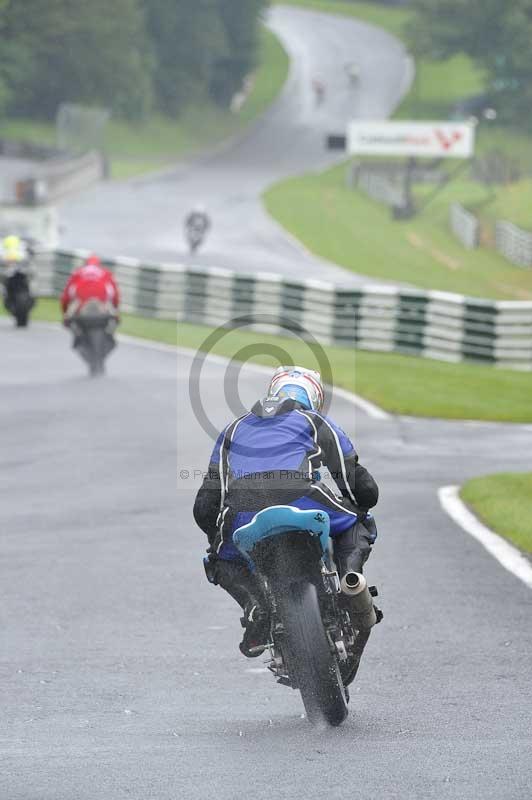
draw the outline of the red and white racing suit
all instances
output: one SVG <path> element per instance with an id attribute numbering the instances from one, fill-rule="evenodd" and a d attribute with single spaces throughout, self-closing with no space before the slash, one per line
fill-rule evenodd
<path id="1" fill-rule="evenodd" d="M 87 302 L 94 299 L 99 300 L 117 311 L 120 299 L 119 291 L 113 275 L 109 270 L 97 265 L 85 265 L 75 270 L 71 275 L 62 293 L 60 301 L 64 316 L 71 318 L 78 314 Z"/>

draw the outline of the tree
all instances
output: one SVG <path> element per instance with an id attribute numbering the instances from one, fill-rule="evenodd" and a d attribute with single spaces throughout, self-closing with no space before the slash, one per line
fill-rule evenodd
<path id="1" fill-rule="evenodd" d="M 208 93 L 222 106 L 228 105 L 233 95 L 240 87 L 245 76 L 256 64 L 259 39 L 258 35 L 260 15 L 268 0 L 171 0 L 144 0 L 146 19 L 155 57 L 155 87 L 161 109 L 170 114 L 178 114 L 193 98 L 196 102 Z"/>
<path id="2" fill-rule="evenodd" d="M 259 17 L 268 0 L 112 0 L 12 0 L 0 0 L 0 108 L 3 99 L 12 113 L 51 118 L 62 101 L 109 106 L 117 114 L 135 118 L 146 114 L 152 102 L 163 112 L 176 116 L 191 102 L 203 102 L 210 96 L 223 105 L 227 104 L 257 60 Z"/>
<path id="3" fill-rule="evenodd" d="M 9 88 L 9 105 L 11 112 L 52 118 L 59 104 L 66 101 L 110 106 L 115 112 L 132 118 L 141 116 L 148 111 L 151 99 L 151 68 L 142 12 L 136 0 L 114 0 L 111 5 L 105 0 L 92 0 L 88 3 L 71 0 L 8 0 L 0 10 L 0 35 L 4 44 L 0 58 L 0 74 Z"/>
<path id="4" fill-rule="evenodd" d="M 256 66 L 259 43 L 259 24 L 262 13 L 267 5 L 267 0 L 218 0 L 219 12 L 226 34 L 228 49 L 227 54 L 215 63 L 215 69 L 212 75 L 210 84 L 213 97 L 222 104 L 227 104 L 235 93 L 241 86 L 243 78 Z"/>
<path id="5" fill-rule="evenodd" d="M 488 88 L 500 119 L 519 123 L 532 129 L 532 51 L 529 44 L 532 38 L 532 0 L 512 0 L 511 4 L 496 0 L 412 0 L 412 7 L 417 13 L 410 31 L 410 37 L 413 50 L 418 55 L 439 59 L 445 59 L 457 53 L 464 52 L 471 56 L 486 72 Z"/>
<path id="6" fill-rule="evenodd" d="M 228 49 L 225 31 L 218 12 L 217 0 L 145 0 L 145 12 L 148 33 L 150 37 L 155 60 L 154 81 L 159 108 L 166 113 L 177 116 L 189 102 L 206 97 L 214 63 L 226 56 Z"/>

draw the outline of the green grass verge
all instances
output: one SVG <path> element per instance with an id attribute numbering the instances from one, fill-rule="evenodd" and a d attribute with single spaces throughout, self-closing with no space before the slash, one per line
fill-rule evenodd
<path id="1" fill-rule="evenodd" d="M 453 419 L 476 419 L 527 423 L 532 421 L 532 374 L 494 368 L 475 364 L 449 364 L 437 361 L 401 355 L 362 352 L 336 346 L 323 348 L 330 363 L 335 384 L 364 397 L 392 413 Z M 212 350 L 216 354 L 232 357 L 243 347 L 258 345 L 259 354 L 253 356 L 252 361 L 270 366 L 278 366 L 279 360 L 274 354 L 274 348 L 281 348 L 294 363 L 304 363 L 310 367 L 319 366 L 308 346 L 298 339 L 266 335 L 261 333 L 228 330 Z M 206 349 L 204 344 L 212 329 L 203 326 L 144 318 L 124 313 L 120 329 L 122 333 L 193 349 Z M 60 315 L 57 300 L 41 299 L 36 308 L 32 318 L 48 321 L 60 321 Z"/>
<path id="2" fill-rule="evenodd" d="M 143 124 L 136 125 L 120 120 L 111 120 L 106 131 L 105 146 L 111 160 L 113 178 L 126 178 L 163 167 L 181 157 L 192 154 L 222 141 L 242 130 L 265 111 L 275 99 L 284 84 L 289 68 L 289 59 L 278 39 L 268 29 L 263 28 L 261 35 L 260 65 L 256 72 L 252 91 L 239 113 L 223 110 L 208 102 L 189 108 L 177 121 L 157 114 Z M 55 127 L 51 124 L 39 123 L 32 120 L 12 120 L 0 124 L 0 136 L 51 144 L 55 143 Z"/>
<path id="3" fill-rule="evenodd" d="M 24 141 L 35 144 L 55 146 L 56 142 L 56 133 L 55 126 L 50 123 L 27 119 L 2 119 L 0 123 L 0 137 L 8 139 Z"/>
<path id="4" fill-rule="evenodd" d="M 342 170 L 334 170 L 319 176 L 312 175 L 279 184 L 266 194 L 266 204 L 271 214 L 315 253 L 351 270 L 375 277 L 411 283 L 424 288 L 434 288 L 487 297 L 509 299 L 532 299 L 532 276 L 529 272 L 513 267 L 494 251 L 494 224 L 497 219 L 506 219 L 531 230 L 530 211 L 532 196 L 532 180 L 527 179 L 490 190 L 478 183 L 465 178 L 452 182 L 418 218 L 407 224 L 392 221 L 388 210 L 362 194 L 345 189 Z M 484 75 L 467 55 L 460 55 L 443 62 L 417 61 L 414 85 L 394 115 L 402 119 L 430 119 L 447 118 L 452 107 L 463 98 L 482 93 L 485 86 Z M 413 12 L 406 9 L 382 7 L 366 3 L 319 0 L 288 0 L 289 4 L 354 17 L 380 26 L 403 40 Z M 485 122 L 477 129 L 477 153 L 482 156 L 489 152 L 497 151 L 516 162 L 525 174 L 532 170 L 532 138 L 516 131 Z M 449 231 L 448 210 L 451 202 L 461 202 L 478 214 L 483 225 L 482 248 L 474 252 L 467 252 Z"/>
<path id="5" fill-rule="evenodd" d="M 240 125 L 248 124 L 262 115 L 274 101 L 281 90 L 287 78 L 290 64 L 289 57 L 276 36 L 269 29 L 263 28 L 261 43 L 260 65 L 256 73 L 252 91 L 238 116 Z"/>
<path id="6" fill-rule="evenodd" d="M 440 120 L 448 118 L 450 109 L 465 98 L 483 93 L 485 86 L 484 76 L 468 56 L 461 54 L 442 62 L 429 62 L 421 59 L 416 62 L 416 72 L 412 88 L 397 110 L 395 117 L 402 119 Z"/>
<path id="7" fill-rule="evenodd" d="M 484 233 L 484 239 L 486 243 L 493 243 L 495 235 L 495 224 L 497 220 L 508 220 L 524 229 L 532 231 L 532 179 L 528 178 L 514 183 L 510 183 L 502 187 L 498 187 L 489 200 L 481 200 L 475 204 L 464 194 L 464 201 L 478 217 L 483 225 Z M 467 189 L 471 191 L 472 185 Z"/>
<path id="8" fill-rule="evenodd" d="M 503 473 L 472 479 L 463 486 L 460 492 L 462 500 L 469 505 L 479 518 L 491 528 L 512 542 L 523 551 L 532 554 L 532 473 Z"/>
<path id="9" fill-rule="evenodd" d="M 375 278 L 408 283 L 427 289 L 436 289 L 489 298 L 532 299 L 532 272 L 512 266 L 494 251 L 482 249 L 467 251 L 449 232 L 448 211 L 450 203 L 459 200 L 469 205 L 482 204 L 487 195 L 484 186 L 469 181 L 452 183 L 417 217 L 406 222 L 393 221 L 388 208 L 347 187 L 345 182 L 346 168 L 344 164 L 320 174 L 312 174 L 284 181 L 269 189 L 263 197 L 270 214 L 315 253 L 350 270 Z"/>

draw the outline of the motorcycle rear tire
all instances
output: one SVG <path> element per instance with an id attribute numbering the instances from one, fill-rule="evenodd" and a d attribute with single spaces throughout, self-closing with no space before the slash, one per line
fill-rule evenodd
<path id="1" fill-rule="evenodd" d="M 289 673 L 299 688 L 309 721 L 313 724 L 319 723 L 325 720 L 330 726 L 339 726 L 348 716 L 348 703 L 337 660 L 331 648 L 322 620 L 316 587 L 312 583 L 303 581 L 295 583 L 288 587 L 280 604 L 280 613 L 284 626 L 288 651 L 286 655 L 289 666 Z"/>
<path id="2" fill-rule="evenodd" d="M 99 327 L 88 330 L 87 334 L 88 346 L 88 357 L 89 373 L 91 377 L 97 377 L 103 375 L 105 371 L 104 363 L 105 359 L 105 338 L 106 334 L 104 329 Z"/>
<path id="3" fill-rule="evenodd" d="M 29 314 L 33 304 L 30 295 L 26 292 L 20 292 L 15 300 L 15 307 L 14 314 L 17 327 L 27 327 L 29 319 Z"/>
<path id="4" fill-rule="evenodd" d="M 28 326 L 29 318 L 29 311 L 19 311 L 16 315 L 15 320 L 16 318 L 16 327 L 22 328 Z"/>

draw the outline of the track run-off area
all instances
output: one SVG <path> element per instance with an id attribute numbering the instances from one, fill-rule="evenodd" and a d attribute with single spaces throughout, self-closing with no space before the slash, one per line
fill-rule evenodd
<path id="1" fill-rule="evenodd" d="M 525 800 L 530 795 L 532 741 L 529 708 L 532 638 L 530 590 L 442 512 L 437 491 L 487 472 L 530 469 L 530 426 L 374 417 L 357 408 L 343 392 L 334 397 L 330 413 L 354 439 L 361 458 L 382 487 L 376 514 L 380 533 L 365 573 L 378 586 L 385 619 L 373 632 L 352 691 L 350 717 L 340 730 L 311 729 L 297 693 L 276 685 L 260 659 L 246 660 L 238 652 L 239 610 L 229 596 L 206 582 L 201 561 L 206 541 L 192 519 L 192 503 L 214 443 L 199 424 L 188 386 L 193 355 L 162 346 L 121 341 L 103 379 L 89 381 L 62 328 L 35 323 L 23 332 L 0 319 L 0 528 L 2 535 L 0 797 L 9 800 L 144 800 L 266 798 L 341 798 L 354 793 L 370 800 Z M 268 157 L 265 129 L 258 127 L 238 148 L 160 178 L 95 188 L 70 201 L 69 245 L 88 246 L 109 255 L 161 256 L 176 247 L 181 216 L 195 186 L 214 187 L 222 218 L 203 262 L 243 269 L 268 268 L 336 278 L 274 230 L 260 206 L 257 194 L 270 178 L 308 167 L 307 156 L 279 163 L 273 150 Z M 334 50 L 369 52 L 384 64 L 393 51 L 390 38 L 368 40 L 368 26 L 327 17 L 327 35 L 320 36 L 315 14 L 281 9 L 272 21 L 293 57 L 291 83 L 265 122 L 286 131 L 287 142 L 308 106 L 305 87 L 315 68 L 305 60 L 305 42 L 325 72 L 334 65 Z M 205 359 L 199 393 L 210 421 L 219 428 L 235 415 L 222 393 L 228 365 L 221 359 Z M 265 392 L 266 378 L 258 369 L 243 367 L 238 377 L 240 403 L 247 407 Z M 399 59 L 390 66 L 395 84 L 383 79 L 381 98 L 384 117 L 400 94 Z M 222 209 L 224 158 L 234 203 Z M 255 151 L 262 177 L 248 166 Z"/>

